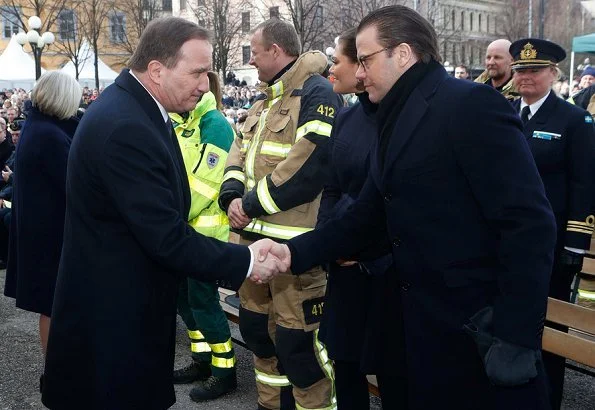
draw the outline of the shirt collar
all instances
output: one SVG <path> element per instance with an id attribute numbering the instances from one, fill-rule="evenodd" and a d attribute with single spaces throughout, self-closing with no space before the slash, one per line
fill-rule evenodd
<path id="1" fill-rule="evenodd" d="M 540 99 L 532 104 L 527 104 L 522 98 L 521 101 L 520 110 L 522 111 L 525 106 L 529 106 L 530 112 L 529 118 L 536 114 L 539 109 L 543 104 L 549 95 L 549 91 L 545 96 Z"/>
<path id="2" fill-rule="evenodd" d="M 136 76 L 133 72 L 132 70 L 129 70 L 130 75 L 137 81 L 141 84 L 153 99 L 157 105 L 161 113 L 164 122 L 168 122 L 169 116 L 167 112 L 160 102 L 156 99 L 140 80 Z"/>

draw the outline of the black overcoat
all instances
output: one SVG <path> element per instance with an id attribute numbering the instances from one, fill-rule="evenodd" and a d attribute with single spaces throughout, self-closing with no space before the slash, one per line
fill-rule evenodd
<path id="1" fill-rule="evenodd" d="M 540 409 L 549 407 L 541 365 L 538 377 L 520 388 L 496 388 L 490 384 L 475 344 L 462 328 L 471 316 L 488 305 L 494 306 L 493 335 L 509 343 L 533 349 L 540 349 L 555 239 L 554 218 L 534 161 L 521 129 L 520 119 L 509 103 L 493 89 L 484 85 L 449 78 L 444 69 L 438 68 L 424 77 L 410 95 L 399 116 L 388 142 L 384 165 L 380 165 L 378 148 L 372 150 L 370 175 L 358 200 L 343 218 L 330 221 L 321 229 L 302 235 L 289 241 L 292 252 L 292 271 L 298 273 L 323 260 L 348 257 L 387 232 L 391 240 L 395 273 L 400 284 L 406 352 L 406 369 L 410 409 L 448 408 L 467 409 L 517 408 Z"/>
<path id="2" fill-rule="evenodd" d="M 187 275 L 203 280 L 226 279 L 237 289 L 245 278 L 250 262 L 250 251 L 245 247 L 225 243 L 200 235 L 186 223 L 189 205 L 188 183 L 178 144 L 153 98 L 125 69 L 85 113 L 74 137 L 68 163 L 66 191 L 67 198 L 63 248 L 56 288 L 46 362 L 42 402 L 51 409 L 166 409 L 176 401 L 172 381 L 175 342 L 176 300 L 179 280 Z"/>
<path id="3" fill-rule="evenodd" d="M 26 120 L 16 150 L 15 162 L 13 178 L 12 209 L 8 265 L 5 289 L 5 295 L 16 298 L 17 307 L 51 317 L 52 304 L 62 245 L 66 196 L 65 192 L 67 160 L 72 139 L 78 123 L 77 119 L 62 120 L 43 114 L 34 108 Z"/>

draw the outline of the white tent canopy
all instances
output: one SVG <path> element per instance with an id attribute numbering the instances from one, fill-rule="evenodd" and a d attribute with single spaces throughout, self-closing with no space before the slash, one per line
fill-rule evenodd
<path id="1" fill-rule="evenodd" d="M 28 91 L 32 89 L 35 83 L 35 64 L 34 59 L 23 50 L 22 46 L 17 43 L 15 34 L 13 35 L 5 50 L 0 57 L 0 88 L 22 88 Z M 46 71 L 42 67 L 42 73 Z"/>
<path id="2" fill-rule="evenodd" d="M 83 86 L 87 86 L 91 88 L 95 88 L 95 74 L 94 57 L 95 55 L 87 40 L 84 39 L 78 52 L 79 67 L 79 83 Z M 118 75 L 118 73 L 113 70 L 99 58 L 98 60 L 98 68 L 99 82 L 100 86 L 105 87 L 113 82 Z M 73 62 L 69 61 L 61 70 L 74 77 L 76 77 L 76 70 Z"/>

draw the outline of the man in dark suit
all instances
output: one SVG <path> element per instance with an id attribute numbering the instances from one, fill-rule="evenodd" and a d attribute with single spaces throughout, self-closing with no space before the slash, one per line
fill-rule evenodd
<path id="1" fill-rule="evenodd" d="M 380 103 L 377 114 L 379 139 L 371 154 L 370 175 L 359 198 L 342 218 L 329 221 L 323 228 L 289 240 L 287 244 L 270 245 L 270 250 L 298 273 L 327 260 L 355 260 L 359 251 L 371 245 L 386 232 L 391 240 L 395 273 L 400 288 L 403 329 L 409 409 L 447 408 L 468 409 L 545 409 L 548 405 L 541 355 L 541 342 L 555 239 L 555 223 L 538 172 L 523 134 L 518 116 L 503 96 L 487 85 L 451 79 L 441 65 L 436 35 L 431 25 L 413 10 L 402 6 L 389 6 L 373 11 L 358 26 L 357 48 L 360 64 L 357 76 L 363 83 L 371 101 Z"/>
<path id="2" fill-rule="evenodd" d="M 43 403 L 51 409 L 166 409 L 176 401 L 172 381 L 175 341 L 176 297 L 180 280 L 187 275 L 203 280 L 224 279 L 237 289 L 248 275 L 254 280 L 266 279 L 278 266 L 275 260 L 260 261 L 253 258 L 250 248 L 225 243 L 200 235 L 186 223 L 190 204 L 188 183 L 179 147 L 166 112 L 183 112 L 194 108 L 202 94 L 209 91 L 207 72 L 211 67 L 212 50 L 207 31 L 183 19 L 165 18 L 152 21 L 146 28 L 130 61 L 129 66 L 87 111 L 73 139 L 67 171 L 67 204 L 62 255 L 56 287 L 43 386 Z"/>
<path id="3" fill-rule="evenodd" d="M 513 66 L 513 81 L 522 98 L 513 103 L 524 124 L 524 132 L 543 182 L 556 219 L 557 229 L 557 238 L 550 284 L 549 296 L 568 302 L 570 298 L 570 286 L 575 275 L 581 271 L 584 253 L 589 249 L 595 223 L 593 213 L 593 195 L 595 171 L 595 130 L 592 116 L 585 110 L 558 98 L 552 90 L 552 85 L 558 76 L 556 65 L 566 57 L 565 51 L 558 45 L 545 40 L 528 38 L 515 41 L 509 49 L 514 58 Z M 565 367 L 565 358 L 549 353 L 544 353 L 544 363 L 551 390 L 552 409 L 557 409 L 561 407 Z M 562 326 L 560 330 L 568 330 Z"/>

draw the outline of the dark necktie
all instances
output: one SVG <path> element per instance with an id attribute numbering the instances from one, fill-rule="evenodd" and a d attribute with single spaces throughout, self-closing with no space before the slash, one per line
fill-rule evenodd
<path id="1" fill-rule="evenodd" d="M 521 119 L 524 126 L 529 120 L 530 108 L 527 104 L 521 111 Z"/>

